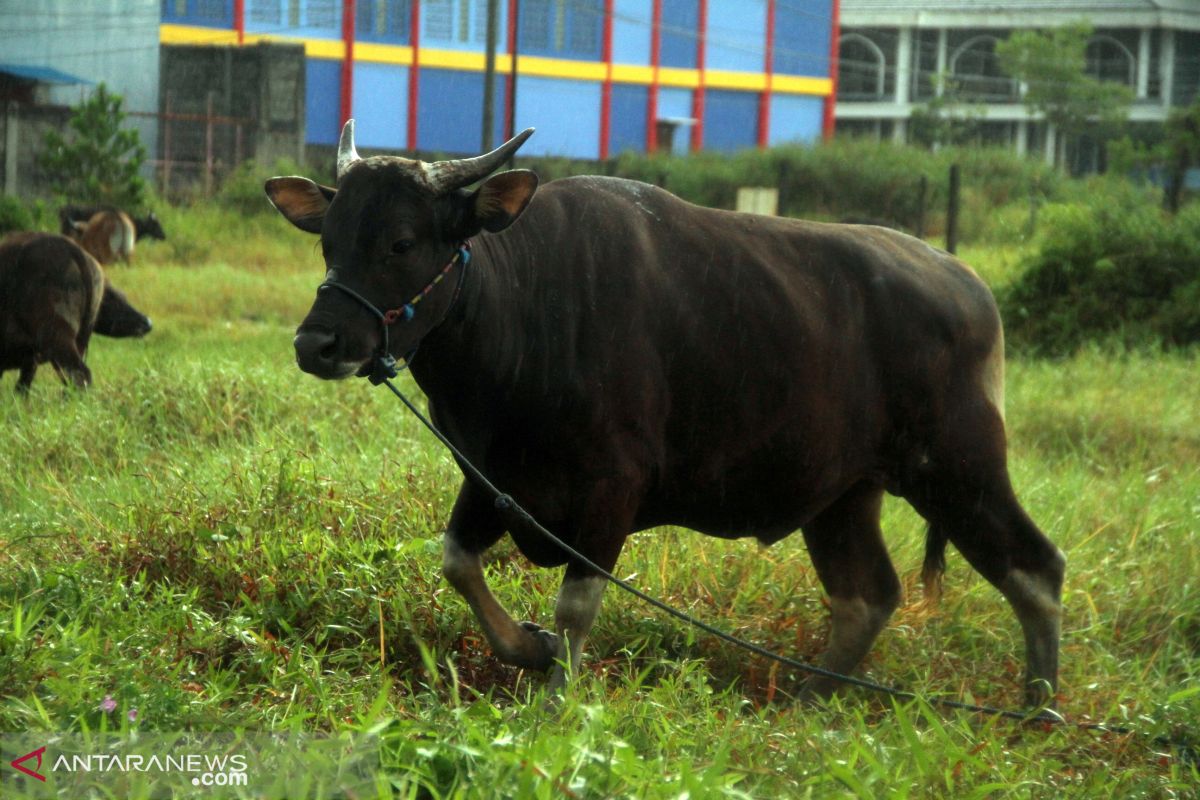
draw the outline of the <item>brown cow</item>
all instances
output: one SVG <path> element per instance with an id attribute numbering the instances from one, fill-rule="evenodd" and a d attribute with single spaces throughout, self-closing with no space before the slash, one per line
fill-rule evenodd
<path id="1" fill-rule="evenodd" d="M 75 233 L 70 236 L 103 265 L 107 266 L 118 261 L 130 264 L 136 241 L 136 230 L 132 219 L 123 211 L 113 209 L 97 211 L 86 223 L 75 222 L 72 226 Z"/>
<path id="2" fill-rule="evenodd" d="M 348 122 L 339 147 L 336 189 L 298 177 L 272 178 L 265 188 L 274 205 L 301 230 L 320 234 L 326 278 L 293 343 L 300 368 L 326 380 L 375 373 L 385 343 L 392 356 L 407 356 L 436 423 L 462 453 L 529 512 L 593 562 L 611 571 L 629 533 L 672 523 L 721 537 L 750 537 L 772 544 L 799 528 L 830 601 L 832 627 L 821 666 L 842 673 L 855 669 L 900 602 L 901 586 L 884 543 L 879 520 L 885 492 L 905 498 L 930 524 L 925 566 L 931 579 L 940 573 L 948 541 L 1008 599 L 1025 633 L 1027 698 L 1034 704 L 1054 697 L 1057 672 L 1064 558 L 1021 507 L 1008 477 L 1003 399 L 1004 339 L 996 304 L 985 283 L 961 261 L 910 236 L 879 227 L 816 223 L 701 208 L 647 184 L 605 177 L 568 177 L 539 188 L 536 176 L 522 169 L 489 176 L 532 132 L 478 158 L 428 163 L 390 156 L 359 158 Z M 444 546 L 444 574 L 468 602 L 498 657 L 512 665 L 553 670 L 552 687 L 576 667 L 606 584 L 592 570 L 543 538 L 468 476 L 450 516 Z M 482 553 L 507 533 L 534 564 L 565 567 L 552 633 L 514 620 L 486 585 Z M 825 695 L 835 684 L 817 677 L 809 688 Z"/>
<path id="3" fill-rule="evenodd" d="M 151 330 L 150 320 L 130 305 L 123 293 L 112 287 L 97 261 L 72 241 L 59 235 L 31 232 L 15 233 L 0 241 L 0 375 L 8 369 L 20 369 L 17 391 L 27 393 L 39 363 L 50 362 L 63 380 L 85 389 L 93 380 L 84 359 L 92 332 L 115 337 L 141 337 Z"/>
<path id="4" fill-rule="evenodd" d="M 76 223 L 86 223 L 97 213 L 101 211 L 118 211 L 116 207 L 108 205 L 90 206 L 67 205 L 60 208 L 59 212 L 60 224 L 60 234 L 70 237 L 75 233 Z M 144 239 L 166 240 L 165 232 L 159 219 L 153 211 L 144 216 L 136 216 L 130 215 L 135 231 L 135 241 L 140 241 Z"/>

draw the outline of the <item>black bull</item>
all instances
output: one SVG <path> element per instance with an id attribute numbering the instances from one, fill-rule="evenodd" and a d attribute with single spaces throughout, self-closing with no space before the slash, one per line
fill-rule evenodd
<path id="1" fill-rule="evenodd" d="M 584 176 L 554 181 L 537 191 L 537 178 L 523 170 L 498 173 L 470 192 L 528 137 L 528 131 L 485 157 L 429 164 L 396 157 L 359 158 L 348 122 L 339 148 L 337 189 L 293 177 L 269 180 L 266 191 L 277 208 L 301 229 L 320 234 L 328 277 L 381 310 L 400 308 L 448 264 L 460 242 L 477 234 L 470 267 L 457 266 L 389 335 L 394 356 L 420 348 L 410 366 L 438 425 L 472 462 L 544 524 L 597 564 L 611 570 L 628 534 L 670 523 L 722 537 L 752 536 L 769 544 L 799 528 L 830 600 L 832 632 L 820 666 L 845 673 L 857 666 L 900 601 L 901 587 L 880 533 L 883 492 L 904 497 L 929 523 L 925 579 L 937 582 L 947 540 L 1010 601 L 1023 629 L 1027 651 L 1026 698 L 1033 703 L 1052 701 L 1056 684 L 1064 558 L 1018 505 L 1007 471 L 1003 402 L 1003 335 L 994 299 L 976 274 L 956 259 L 916 239 L 878 227 L 822 224 L 700 208 L 646 184 Z M 529 668 L 552 669 L 555 688 L 578 666 L 582 645 L 599 609 L 603 580 L 499 511 L 481 488 L 466 480 L 451 514 L 444 546 L 445 576 L 467 600 L 500 660 Z M 297 333 L 295 347 L 300 368 L 324 379 L 366 373 L 381 342 L 379 319 L 350 293 L 323 288 Z M 486 585 L 480 555 L 507 531 L 527 558 L 541 566 L 567 565 L 555 612 L 555 634 L 512 619 Z M 824 695 L 836 687 L 819 677 L 807 689 Z"/>

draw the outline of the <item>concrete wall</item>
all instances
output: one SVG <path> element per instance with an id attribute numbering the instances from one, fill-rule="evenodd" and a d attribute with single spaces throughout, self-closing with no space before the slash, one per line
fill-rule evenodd
<path id="1" fill-rule="evenodd" d="M 158 105 L 160 0 L 0 0 L 0 18 L 3 22 L 3 46 L 0 50 L 0 63 L 50 67 L 87 80 L 91 84 L 52 87 L 46 97 L 51 104 L 77 105 L 97 83 L 104 82 L 113 91 L 124 97 L 123 110 L 155 112 Z M 151 154 L 157 146 L 157 125 L 154 119 L 128 118 L 128 124 L 138 129 L 142 142 Z"/>
<path id="2" fill-rule="evenodd" d="M 205 115 L 210 107 L 214 116 L 243 120 L 240 143 L 234 141 L 235 129 L 229 124 L 214 126 L 213 139 L 214 156 L 232 168 L 238 156 L 268 164 L 282 157 L 304 162 L 306 69 L 303 45 L 264 42 L 244 47 L 188 45 L 163 45 L 161 67 L 162 111 L 177 114 Z M 159 152 L 160 159 L 169 155 L 174 160 L 198 160 L 204 158 L 206 143 L 201 122 L 172 122 L 163 120 L 173 128 Z"/>
<path id="3" fill-rule="evenodd" d="M 48 191 L 47 182 L 39 169 L 35 155 L 38 151 L 47 132 L 51 130 L 62 131 L 67 125 L 72 112 L 67 107 L 31 105 L 15 102 L 6 102 L 0 109 L 0 193 L 22 198 L 27 198 L 45 195 Z"/>

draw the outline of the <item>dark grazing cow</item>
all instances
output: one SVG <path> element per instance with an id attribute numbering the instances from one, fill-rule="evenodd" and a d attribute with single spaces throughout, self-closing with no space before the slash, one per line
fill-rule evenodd
<path id="1" fill-rule="evenodd" d="M 925 576 L 938 580 L 947 540 L 1010 601 L 1023 628 L 1027 650 L 1026 697 L 1032 704 L 1052 700 L 1056 684 L 1064 558 L 1019 506 L 1007 474 L 1003 395 L 1003 336 L 994 298 L 975 273 L 956 259 L 909 236 L 877 227 L 812 223 L 696 207 L 650 185 L 610 178 L 573 176 L 538 188 L 536 175 L 520 169 L 489 176 L 533 132 L 526 131 L 487 156 L 429 164 L 398 157 L 358 157 L 348 122 L 339 147 L 336 189 L 298 177 L 275 177 L 265 184 L 270 201 L 297 227 L 320 236 L 327 277 L 293 342 L 300 368 L 326 380 L 368 374 L 386 329 L 392 355 L 407 355 L 436 423 L 473 463 L 540 521 L 604 569 L 612 569 L 628 534 L 672 523 L 724 538 L 751 536 L 770 544 L 799 528 L 831 602 L 831 633 L 820 666 L 843 674 L 856 667 L 900 601 L 901 587 L 880 534 L 880 508 L 885 491 L 905 498 L 929 523 Z M 470 605 L 497 656 L 509 664 L 553 671 L 549 685 L 559 687 L 576 665 L 598 610 L 605 581 L 505 512 L 468 477 L 453 507 L 444 544 L 444 574 Z M 567 565 L 555 612 L 555 634 L 512 619 L 485 584 L 481 554 L 507 531 L 527 558 L 541 566 Z M 831 680 L 816 677 L 806 689 L 821 696 L 836 688 Z M 455 253 L 474 236 L 469 266 Z"/>
<path id="2" fill-rule="evenodd" d="M 63 235 L 74 238 L 78 223 L 86 224 L 95 214 L 101 211 L 117 212 L 117 207 L 107 205 L 97 206 L 88 206 L 68 205 L 60 208 L 59 212 L 60 222 L 60 231 Z M 154 212 L 150 212 L 146 216 L 138 217 L 130 216 L 135 232 L 135 240 L 140 241 L 144 238 L 150 238 L 160 240 L 166 240 L 165 232 L 159 219 Z"/>
<path id="3" fill-rule="evenodd" d="M 19 369 L 18 391 L 27 392 L 40 363 L 51 362 L 63 380 L 85 389 L 91 382 L 91 373 L 84 360 L 92 332 L 115 337 L 140 337 L 151 331 L 151 320 L 130 305 L 124 294 L 111 285 L 97 261 L 68 238 L 52 234 L 25 232 L 10 235 L 0 242 L 0 375 L 8 369 Z"/>

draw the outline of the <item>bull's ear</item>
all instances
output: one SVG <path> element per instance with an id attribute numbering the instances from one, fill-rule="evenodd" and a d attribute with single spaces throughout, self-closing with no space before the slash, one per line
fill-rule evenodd
<path id="1" fill-rule="evenodd" d="M 471 209 L 474 225 L 493 233 L 503 230 L 513 223 L 523 212 L 535 193 L 539 182 L 536 174 L 531 171 L 522 169 L 504 172 L 494 175 L 482 184 L 470 198 Z"/>
<path id="2" fill-rule="evenodd" d="M 320 233 L 324 216 L 336 193 L 335 189 L 317 184 L 306 178 L 294 176 L 268 178 L 264 187 L 270 201 L 284 217 L 301 230 L 312 233 Z"/>

